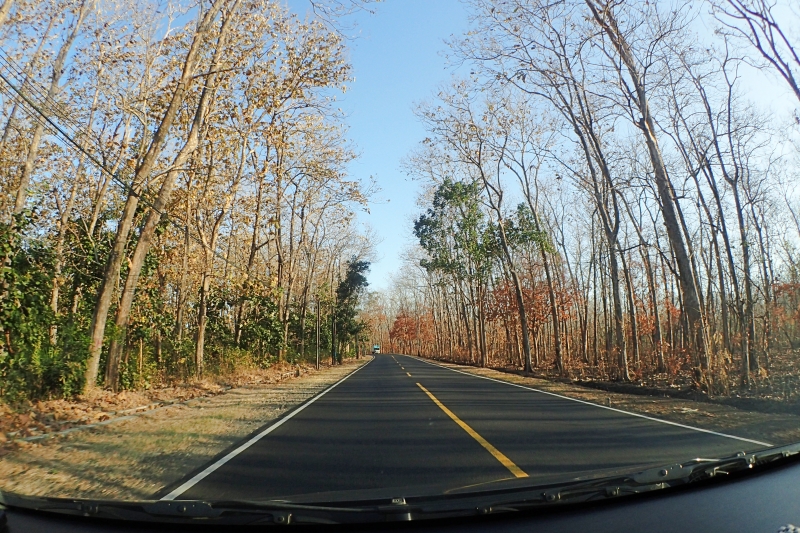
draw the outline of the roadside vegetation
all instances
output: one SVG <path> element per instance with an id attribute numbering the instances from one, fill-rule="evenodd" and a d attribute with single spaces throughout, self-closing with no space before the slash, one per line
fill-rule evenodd
<path id="1" fill-rule="evenodd" d="M 799 138 L 800 14 L 791 2 L 736 0 L 625 2 L 581 0 L 468 0 L 472 26 L 467 34 L 450 39 L 450 54 L 469 74 L 454 80 L 416 110 L 428 133 L 406 162 L 407 172 L 425 186 L 413 228 L 418 243 L 407 252 L 407 266 L 387 293 L 373 295 L 368 306 L 373 337 L 398 352 L 571 379 L 631 382 L 662 390 L 694 390 L 711 396 L 746 395 L 793 403 L 800 399 L 800 143 Z M 778 85 L 787 100 L 767 108 L 760 92 Z"/>
<path id="2" fill-rule="evenodd" d="M 354 157 L 336 101 L 352 78 L 344 36 L 335 28 L 336 17 L 359 3 L 313 3 L 320 17 L 298 18 L 279 2 L 267 0 L 214 0 L 210 2 L 4 0 L 0 5 L 0 343 L 0 401 L 13 405 L 109 390 L 158 388 L 205 378 L 267 368 L 276 362 L 309 363 L 316 359 L 317 331 L 323 357 L 337 361 L 355 355 L 365 338 L 356 311 L 365 284 L 374 238 L 355 223 L 355 212 L 367 204 L 374 185 L 348 178 L 344 167 Z"/>

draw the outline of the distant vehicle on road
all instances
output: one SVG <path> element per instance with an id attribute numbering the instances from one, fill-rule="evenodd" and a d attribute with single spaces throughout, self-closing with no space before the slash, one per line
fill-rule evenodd
<path id="1" fill-rule="evenodd" d="M 372 353 L 375 354 L 379 354 L 381 353 L 381 349 L 380 345 L 376 345 L 378 344 L 374 345 L 373 344 Z"/>

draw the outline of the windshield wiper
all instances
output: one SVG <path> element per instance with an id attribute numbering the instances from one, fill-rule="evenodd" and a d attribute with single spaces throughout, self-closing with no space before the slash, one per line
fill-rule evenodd
<path id="1" fill-rule="evenodd" d="M 119 520 L 149 522 L 286 525 L 291 524 L 338 524 L 367 523 L 460 517 L 528 510 L 638 494 L 704 481 L 722 475 L 734 474 L 781 461 L 800 454 L 800 443 L 751 453 L 741 452 L 728 457 L 711 459 L 698 458 L 688 461 L 645 470 L 629 474 L 582 481 L 495 489 L 461 493 L 386 499 L 315 502 L 311 504 L 277 500 L 259 501 L 146 500 L 142 501 L 120 501 L 32 497 L 0 492 L 0 509 L 4 506 L 56 513 Z"/>
<path id="2" fill-rule="evenodd" d="M 423 517 L 418 515 L 420 508 L 408 505 L 404 498 L 351 502 L 328 502 L 321 504 L 309 504 L 280 501 L 244 501 L 160 500 L 128 501 L 33 497 L 0 491 L 0 509 L 7 507 L 85 517 L 128 521 L 174 523 L 199 522 L 219 524 L 259 525 L 318 524 L 343 524 L 400 521 L 406 521 Z"/>
<path id="3" fill-rule="evenodd" d="M 170 501 L 158 500 L 126 501 L 31 497 L 0 491 L 0 508 L 9 507 L 53 513 L 104 519 L 144 522 L 178 523 L 197 522 L 227 524 L 266 524 L 285 525 L 293 523 L 330 524 L 375 521 L 363 515 L 368 514 L 375 509 L 344 506 L 307 505 L 273 501 L 258 502 L 238 501 L 227 502 L 223 501 L 181 500 Z"/>
<path id="4" fill-rule="evenodd" d="M 740 452 L 734 455 L 722 458 L 697 458 L 684 462 L 649 469 L 631 474 L 565 484 L 556 484 L 545 487 L 538 487 L 535 493 L 522 498 L 516 498 L 512 495 L 494 500 L 487 508 L 487 512 L 515 511 L 557 504 L 588 502 L 613 497 L 639 494 L 708 480 L 721 475 L 732 475 L 775 463 L 800 454 L 800 443 L 750 453 Z"/>

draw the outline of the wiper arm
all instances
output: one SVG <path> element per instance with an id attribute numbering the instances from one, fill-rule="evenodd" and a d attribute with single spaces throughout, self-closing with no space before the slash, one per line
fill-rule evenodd
<path id="1" fill-rule="evenodd" d="M 514 498 L 498 499 L 487 507 L 490 513 L 505 510 L 519 510 L 559 503 L 576 503 L 596 500 L 611 497 L 638 494 L 707 480 L 722 474 L 726 475 L 744 471 L 785 459 L 800 453 L 800 443 L 751 453 L 740 452 L 729 457 L 712 459 L 697 458 L 686 462 L 649 469 L 633 474 L 567 484 L 559 484 L 540 488 L 536 493 L 524 498 Z"/>
<path id="2" fill-rule="evenodd" d="M 32 510 L 88 517 L 132 521 L 159 522 L 202 522 L 232 524 L 288 524 L 294 522 L 319 523 L 337 523 L 346 522 L 350 514 L 364 512 L 360 509 L 341 507 L 328 507 L 309 505 L 298 505 L 279 502 L 210 502 L 198 500 L 177 501 L 119 501 L 30 497 L 0 492 L 0 506 L 14 507 Z"/>
<path id="3" fill-rule="evenodd" d="M 418 511 L 417 507 L 407 505 L 404 499 L 398 498 L 389 501 L 353 502 L 332 502 L 323 505 L 295 503 L 283 501 L 241 501 L 161 500 L 125 501 L 30 497 L 0 491 L 0 508 L 9 507 L 78 516 L 131 521 L 184 523 L 189 522 L 200 522 L 220 524 L 330 524 L 404 521 L 412 519 L 410 513 Z"/>

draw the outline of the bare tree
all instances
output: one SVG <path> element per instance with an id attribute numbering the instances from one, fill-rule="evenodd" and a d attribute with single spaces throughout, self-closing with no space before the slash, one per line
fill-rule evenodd
<path id="1" fill-rule="evenodd" d="M 797 44 L 788 30 L 791 23 L 787 20 L 783 27 L 779 22 L 780 15 L 775 12 L 781 10 L 777 2 L 770 0 L 711 0 L 712 12 L 728 33 L 740 37 L 746 42 L 784 79 L 796 96 L 800 101 L 800 81 L 798 77 L 800 70 L 800 57 Z M 790 12 L 791 7 L 782 5 L 784 13 Z"/>

